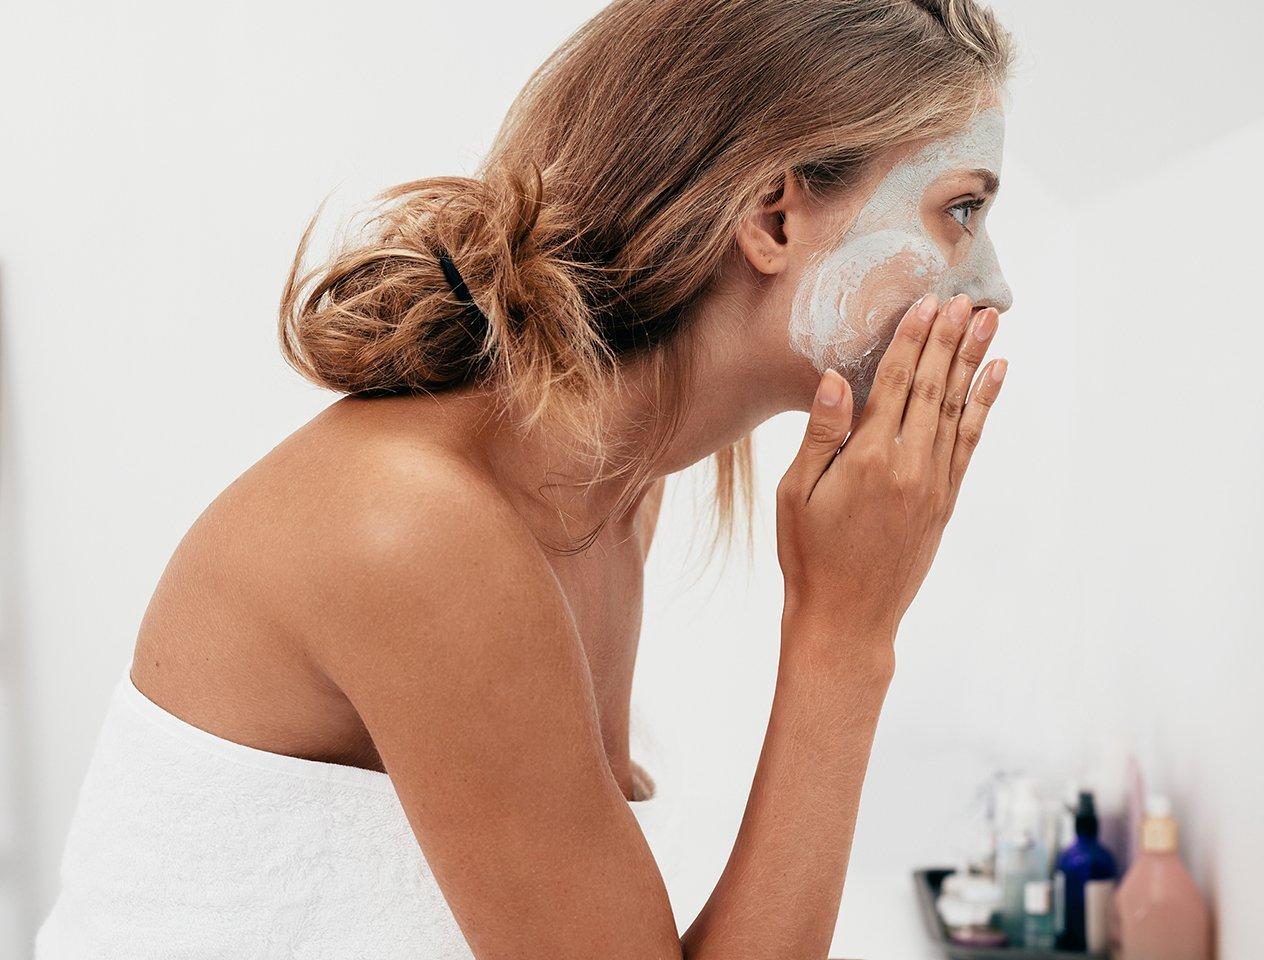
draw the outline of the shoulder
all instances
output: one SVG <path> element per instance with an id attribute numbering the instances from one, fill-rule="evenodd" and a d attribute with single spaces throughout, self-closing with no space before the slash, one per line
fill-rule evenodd
<path id="1" fill-rule="evenodd" d="M 494 655 L 509 641 L 531 643 L 533 638 L 568 636 L 573 630 L 565 600 L 540 545 L 494 481 L 477 466 L 442 448 L 419 449 L 414 445 L 377 444 L 354 452 L 340 468 L 341 495 L 324 494 L 325 512 L 312 519 L 319 529 L 303 535 L 307 608 L 301 612 L 302 632 L 314 660 L 334 676 L 350 658 L 386 658 L 392 662 L 424 662 L 434 669 L 453 658 Z"/>
<path id="2" fill-rule="evenodd" d="M 360 452 L 344 467 L 350 495 L 338 505 L 343 536 L 340 545 L 359 561 L 385 573 L 396 567 L 403 574 L 420 564 L 449 569 L 453 561 L 495 565 L 507 550 L 519 561 L 523 552 L 543 558 L 528 528 L 491 476 L 469 461 L 442 448 L 379 444 Z"/>

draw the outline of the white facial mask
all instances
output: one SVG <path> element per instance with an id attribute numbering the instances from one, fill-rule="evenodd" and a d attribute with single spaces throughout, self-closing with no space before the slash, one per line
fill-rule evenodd
<path id="1" fill-rule="evenodd" d="M 950 171 L 982 169 L 999 176 L 1004 134 L 1004 115 L 999 107 L 980 112 L 960 134 L 933 142 L 895 166 L 882 180 L 838 246 L 807 267 L 796 291 L 789 328 L 792 347 L 810 360 L 820 372 L 833 365 L 851 380 L 859 401 L 867 392 L 866 374 L 870 376 L 903 313 L 918 296 L 932 292 L 943 301 L 959 293 L 1004 310 L 1012 299 L 981 217 L 972 213 L 970 225 L 974 233 L 967 256 L 951 268 L 923 222 L 921 207 L 925 193 L 936 180 Z"/>

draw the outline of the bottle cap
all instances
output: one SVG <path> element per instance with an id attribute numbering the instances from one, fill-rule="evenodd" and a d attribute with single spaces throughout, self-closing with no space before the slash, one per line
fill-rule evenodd
<path id="1" fill-rule="evenodd" d="M 1143 851 L 1155 853 L 1169 853 L 1178 850 L 1178 827 L 1172 816 L 1172 806 L 1168 797 L 1160 795 L 1149 795 L 1146 800 L 1146 816 L 1142 824 L 1141 837 L 1141 846 Z"/>
<path id="2" fill-rule="evenodd" d="M 1052 894 L 1050 880 L 1031 880 L 1024 885 L 1024 909 L 1027 914 L 1041 916 L 1049 914 L 1051 910 Z"/>
<path id="3" fill-rule="evenodd" d="M 1159 794 L 1150 794 L 1146 796 L 1146 817 L 1163 818 L 1170 818 L 1172 815 L 1172 806 L 1170 798 L 1165 795 Z"/>
<path id="4" fill-rule="evenodd" d="M 1091 838 L 1097 838 L 1099 826 L 1095 808 L 1093 792 L 1081 791 L 1078 795 L 1078 803 L 1075 813 L 1075 829 L 1076 835 Z"/>

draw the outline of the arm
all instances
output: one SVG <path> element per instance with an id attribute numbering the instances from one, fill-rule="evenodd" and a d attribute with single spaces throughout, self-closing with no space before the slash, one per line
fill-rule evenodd
<path id="1" fill-rule="evenodd" d="M 832 659 L 783 652 L 767 733 L 745 813 L 729 862 L 709 901 L 687 933 L 684 941 L 687 957 L 762 958 L 777 960 L 826 956 L 837 917 L 865 771 L 880 710 L 890 677 L 889 668 L 877 662 L 851 664 L 852 670 Z M 787 620 L 782 629 L 797 641 L 837 642 L 837 631 L 812 637 L 810 627 Z"/>
<path id="2" fill-rule="evenodd" d="M 350 699 L 376 742 L 420 845 L 478 960 L 512 958 L 657 960 L 824 957 L 835 922 L 868 753 L 892 666 L 894 629 L 924 574 L 968 456 L 955 434 L 974 438 L 999 384 L 985 375 L 963 417 L 961 401 L 987 341 L 969 341 L 955 354 L 964 324 L 943 316 L 933 325 L 910 312 L 885 360 L 869 409 L 840 454 L 852 416 L 849 390 L 837 373 L 824 376 L 803 446 L 779 491 L 779 551 L 788 584 L 778 683 L 765 743 L 733 854 L 707 906 L 683 939 L 679 938 L 660 874 L 605 759 L 586 661 L 563 597 L 544 558 L 513 512 L 460 476 L 435 494 L 444 509 L 424 512 L 413 531 L 386 525 L 366 536 L 353 597 L 329 608 L 326 640 L 314 654 L 319 665 Z M 948 428 L 952 442 L 935 441 Z"/>
<path id="3" fill-rule="evenodd" d="M 831 370 L 822 378 L 802 447 L 778 489 L 778 553 L 786 580 L 781 659 L 768 732 L 737 841 L 721 880 L 685 938 L 689 956 L 794 958 L 825 957 L 836 923 L 865 772 L 882 702 L 894 669 L 894 640 L 898 624 L 926 574 L 1004 372 L 1003 362 L 988 367 L 967 404 L 971 382 L 995 331 L 996 311 L 982 311 L 963 338 L 970 311 L 964 297 L 943 307 L 929 297 L 908 311 L 883 359 L 864 416 L 848 438 L 853 409 L 848 384 Z"/>
<path id="4" fill-rule="evenodd" d="M 517 516 L 474 477 L 455 475 L 446 480 L 429 479 L 427 498 L 442 509 L 423 510 L 407 531 L 393 512 L 364 532 L 353 566 L 359 575 L 353 591 L 344 593 L 345 613 L 331 605 L 329 635 L 317 664 L 347 696 L 369 730 L 435 878 L 478 960 L 679 957 L 679 940 L 663 882 L 630 807 L 614 779 L 605 753 L 587 661 L 563 596 L 543 555 Z"/>

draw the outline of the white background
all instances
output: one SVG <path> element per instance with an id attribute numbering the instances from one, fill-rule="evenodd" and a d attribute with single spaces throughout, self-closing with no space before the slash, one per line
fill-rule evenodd
<path id="1" fill-rule="evenodd" d="M 932 955 L 914 915 L 909 871 L 958 856 L 978 783 L 997 766 L 1024 766 L 1054 784 L 1132 750 L 1143 760 L 1149 783 L 1174 795 L 1190 864 L 1218 911 L 1222 959 L 1253 960 L 1264 947 L 1257 872 L 1264 859 L 1261 618 L 1261 253 L 1264 114 L 1257 42 L 1264 29 L 1258 4 L 1006 0 L 996 6 L 1024 49 L 1013 89 L 1004 187 L 991 228 L 1017 299 L 997 342 L 1012 371 L 937 563 L 899 638 L 899 669 L 877 739 L 835 951 L 840 955 L 915 960 Z M 119 2 L 9 6 L 0 36 L 0 435 L 4 588 L 0 608 L 0 956 L 21 956 L 55 893 L 61 844 L 109 691 L 128 660 L 139 619 L 168 556 L 195 516 L 238 474 L 333 399 L 288 371 L 275 348 L 274 305 L 302 223 L 332 189 L 331 222 L 391 182 L 472 169 L 528 72 L 599 4 L 590 0 L 530 4 L 395 2 L 174 4 Z M 665 752 L 664 786 L 677 792 L 684 842 L 660 853 L 681 922 L 691 920 L 721 868 L 741 810 L 771 698 L 781 588 L 771 547 L 772 489 L 798 438 L 803 417 L 787 414 L 757 432 L 760 499 L 753 560 L 703 570 L 687 554 L 705 540 L 694 505 L 706 479 L 676 485 L 653 551 L 637 710 Z"/>

